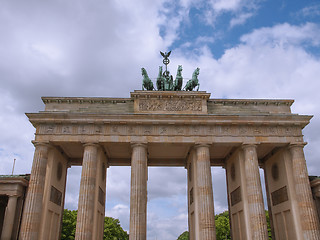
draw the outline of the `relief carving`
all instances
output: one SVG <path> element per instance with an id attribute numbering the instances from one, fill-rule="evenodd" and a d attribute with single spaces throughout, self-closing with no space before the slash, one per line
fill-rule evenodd
<path id="1" fill-rule="evenodd" d="M 70 134 L 71 132 L 70 127 L 68 126 L 63 126 L 62 129 L 62 133 L 65 134 Z"/>
<path id="2" fill-rule="evenodd" d="M 139 110 L 142 111 L 202 111 L 202 101 L 200 100 L 171 100 L 173 99 L 168 100 L 148 99 L 140 99 L 139 104 Z"/>
<path id="3" fill-rule="evenodd" d="M 118 134 L 119 132 L 118 126 L 112 126 L 111 131 L 113 134 Z"/>
<path id="4" fill-rule="evenodd" d="M 95 126 L 95 133 L 98 134 L 102 133 L 102 126 Z"/>
<path id="5" fill-rule="evenodd" d="M 54 126 L 53 125 L 49 125 L 48 127 L 47 125 L 46 133 L 50 134 L 54 132 Z"/>
<path id="6" fill-rule="evenodd" d="M 294 126 L 265 126 L 243 125 L 185 125 L 142 125 L 127 125 L 111 124 L 109 123 L 104 125 L 86 124 L 81 125 L 61 124 L 51 125 L 45 124 L 40 126 L 37 134 L 76 134 L 81 135 L 94 134 L 98 135 L 103 134 L 107 136 L 112 135 L 130 136 L 135 135 L 159 135 L 176 136 L 174 135 L 193 136 L 195 135 L 200 136 L 245 136 L 243 137 L 252 136 L 284 136 L 295 137 L 300 140 L 302 136 L 301 128 Z"/>
<path id="7" fill-rule="evenodd" d="M 152 134 L 152 127 L 150 126 L 146 126 L 144 129 L 144 133 L 145 135 L 149 135 Z"/>
<path id="8" fill-rule="evenodd" d="M 167 131 L 167 128 L 162 126 L 161 125 L 159 132 L 160 135 L 164 135 Z"/>
<path id="9" fill-rule="evenodd" d="M 128 135 L 133 135 L 135 132 L 135 128 L 133 126 L 129 126 L 127 129 Z"/>
<path id="10" fill-rule="evenodd" d="M 87 134 L 88 132 L 88 130 L 87 126 L 83 125 L 82 124 L 79 128 L 79 133 L 82 134 Z"/>
<path id="11" fill-rule="evenodd" d="M 179 134 L 183 134 L 184 132 L 184 128 L 180 126 L 179 125 L 176 129 L 176 133 Z"/>

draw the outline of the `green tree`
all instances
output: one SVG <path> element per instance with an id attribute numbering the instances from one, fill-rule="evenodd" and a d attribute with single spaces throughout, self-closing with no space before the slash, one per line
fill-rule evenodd
<path id="1" fill-rule="evenodd" d="M 189 240 L 189 233 L 190 232 L 186 231 L 184 232 L 179 236 L 177 240 Z"/>
<path id="2" fill-rule="evenodd" d="M 124 231 L 120 225 L 120 220 L 109 217 L 105 217 L 104 222 L 104 240 L 128 240 L 129 236 L 126 231 Z M 77 218 L 77 210 L 72 210 L 64 209 L 62 224 L 61 240 L 73 240 L 75 239 L 75 235 Z"/>
<path id="3" fill-rule="evenodd" d="M 215 216 L 216 236 L 216 239 L 219 240 L 231 239 L 230 232 L 229 214 L 228 211 L 226 211 Z"/>
<path id="4" fill-rule="evenodd" d="M 230 232 L 229 214 L 228 211 L 226 211 L 220 214 L 216 215 L 215 216 L 216 236 L 216 239 L 219 240 L 231 239 Z M 272 240 L 271 229 L 270 223 L 269 212 L 265 210 L 267 222 L 268 234 L 269 240 Z M 177 240 L 188 240 L 189 238 L 189 234 L 186 230 L 186 232 L 182 233 Z"/>
<path id="5" fill-rule="evenodd" d="M 267 210 L 265 211 L 266 215 L 267 224 L 268 236 L 269 240 L 272 240 L 272 236 L 271 229 L 270 220 L 269 213 Z"/>
<path id="6" fill-rule="evenodd" d="M 126 231 L 124 231 L 120 225 L 120 221 L 111 217 L 105 217 L 104 226 L 104 240 L 128 240 L 129 238 L 129 236 Z"/>
<path id="7" fill-rule="evenodd" d="M 64 209 L 63 216 L 62 225 L 61 240 L 73 240 L 75 239 L 75 235 L 77 216 L 77 212 L 76 210 L 72 210 Z"/>

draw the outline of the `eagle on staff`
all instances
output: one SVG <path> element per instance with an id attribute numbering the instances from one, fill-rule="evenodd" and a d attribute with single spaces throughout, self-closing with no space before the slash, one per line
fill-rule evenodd
<path id="1" fill-rule="evenodd" d="M 167 52 L 164 53 L 160 51 L 160 54 L 166 59 L 170 56 L 171 52 L 170 50 L 167 54 Z"/>

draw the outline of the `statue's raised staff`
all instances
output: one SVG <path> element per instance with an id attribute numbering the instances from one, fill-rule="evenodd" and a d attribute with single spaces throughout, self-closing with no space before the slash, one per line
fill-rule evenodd
<path id="1" fill-rule="evenodd" d="M 178 65 L 177 73 L 176 78 L 174 82 L 174 91 L 181 91 L 183 81 L 182 72 L 182 65 Z"/>
<path id="2" fill-rule="evenodd" d="M 199 68 L 195 68 L 197 69 L 193 72 L 192 79 L 189 80 L 184 88 L 187 91 L 193 91 L 193 90 L 196 86 L 197 88 L 196 92 L 197 91 L 199 90 L 200 83 L 199 85 L 198 77 L 200 69 Z"/>
<path id="3" fill-rule="evenodd" d="M 146 68 L 141 68 L 143 79 L 142 90 L 146 90 L 145 89 L 149 91 L 152 91 L 154 88 L 153 83 L 149 77 L 146 70 L 144 69 Z"/>

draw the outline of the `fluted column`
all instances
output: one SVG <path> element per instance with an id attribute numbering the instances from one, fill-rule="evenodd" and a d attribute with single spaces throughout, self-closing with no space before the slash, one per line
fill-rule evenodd
<path id="1" fill-rule="evenodd" d="M 83 158 L 81 179 L 79 195 L 77 220 L 76 229 L 75 240 L 92 240 L 93 234 L 93 228 L 95 196 L 96 181 L 98 156 L 98 149 L 99 145 L 94 143 L 88 143 L 84 145 L 84 151 Z"/>
<path id="2" fill-rule="evenodd" d="M 251 239 L 268 240 L 267 225 L 263 199 L 261 183 L 259 171 L 258 159 L 256 149 L 256 145 L 250 144 L 243 144 L 242 147 L 244 152 L 246 187 L 247 194 L 246 196 L 248 204 L 249 216 L 251 231 Z"/>
<path id="3" fill-rule="evenodd" d="M 137 143 L 132 145 L 131 173 L 131 181 L 130 204 L 130 223 L 129 240 L 146 240 L 147 218 L 146 219 L 147 209 L 147 148 L 146 144 Z"/>
<path id="4" fill-rule="evenodd" d="M 305 159 L 303 150 L 304 144 L 300 143 L 301 144 L 292 144 L 289 148 L 291 153 L 293 170 L 293 175 L 295 183 L 295 188 L 299 210 L 300 216 L 301 226 L 303 233 L 304 239 L 315 239 L 320 240 L 319 220 L 317 218 L 317 213 L 314 204 L 311 191 Z"/>
<path id="5" fill-rule="evenodd" d="M 215 227 L 214 210 L 213 191 L 212 186 L 211 169 L 209 149 L 209 145 L 201 144 L 196 145 L 196 184 L 198 199 L 198 203 L 199 235 L 199 240 L 215 240 L 216 238 Z"/>
<path id="6" fill-rule="evenodd" d="M 14 195 L 15 196 L 9 196 L 8 203 L 6 209 L 3 225 L 3 228 L 1 236 L 1 240 L 11 240 L 13 225 L 14 225 L 15 213 L 17 205 L 17 202 L 18 196 Z"/>
<path id="7" fill-rule="evenodd" d="M 27 195 L 25 202 L 24 209 L 21 226 L 20 237 L 19 239 L 30 239 L 34 240 L 38 239 L 38 235 L 40 227 L 41 219 L 42 204 L 45 182 L 46 170 L 48 157 L 49 145 L 44 143 L 35 143 L 35 150 L 33 162 L 29 184 Z"/>

